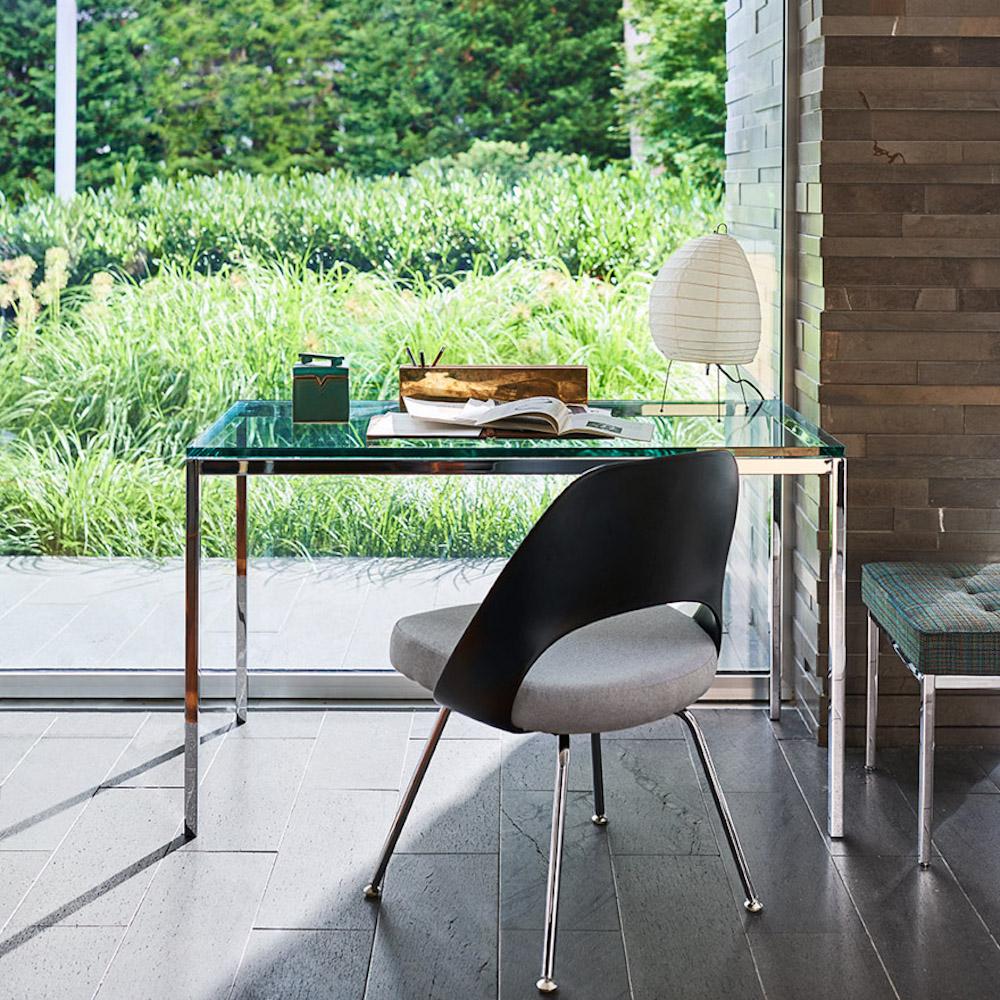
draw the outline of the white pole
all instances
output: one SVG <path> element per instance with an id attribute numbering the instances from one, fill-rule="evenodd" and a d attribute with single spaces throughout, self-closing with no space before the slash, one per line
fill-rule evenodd
<path id="1" fill-rule="evenodd" d="M 637 55 L 637 51 L 641 46 L 649 43 L 650 39 L 649 35 L 639 30 L 631 17 L 632 10 L 630 0 L 622 0 L 623 34 L 623 44 L 626 67 L 635 62 Z M 645 139 L 634 119 L 634 110 L 629 116 L 629 131 L 630 159 L 632 163 L 637 164 L 644 163 L 646 156 L 646 144 Z M 629 71 L 633 77 L 639 72 L 634 68 Z"/>
<path id="2" fill-rule="evenodd" d="M 55 149 L 55 193 L 60 199 L 69 200 L 75 195 L 76 187 L 77 17 L 77 0 L 57 0 L 56 5 Z"/>

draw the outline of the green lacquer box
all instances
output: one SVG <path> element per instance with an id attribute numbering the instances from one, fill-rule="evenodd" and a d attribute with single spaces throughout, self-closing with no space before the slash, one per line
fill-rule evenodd
<path id="1" fill-rule="evenodd" d="M 297 423 L 335 423 L 348 421 L 350 416 L 349 372 L 342 356 L 302 353 L 299 362 L 293 366 L 293 421 Z"/>

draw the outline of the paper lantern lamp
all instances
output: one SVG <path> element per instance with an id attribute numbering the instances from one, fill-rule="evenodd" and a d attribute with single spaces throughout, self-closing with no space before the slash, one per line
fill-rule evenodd
<path id="1" fill-rule="evenodd" d="M 737 240 L 726 234 L 714 233 L 687 242 L 668 259 L 655 279 L 650 292 L 649 317 L 651 336 L 657 348 L 669 360 L 725 365 L 748 364 L 755 358 L 761 336 L 761 317 L 758 291 L 747 257 Z"/>

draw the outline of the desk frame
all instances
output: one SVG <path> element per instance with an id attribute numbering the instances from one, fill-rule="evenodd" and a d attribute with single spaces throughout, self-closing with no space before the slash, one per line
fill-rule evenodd
<path id="1" fill-rule="evenodd" d="M 640 460 L 645 457 L 507 456 L 494 458 L 421 458 L 418 452 L 389 451 L 376 458 L 254 458 L 246 460 L 219 458 L 189 458 L 186 462 L 185 608 L 185 836 L 195 838 L 198 826 L 200 685 L 199 646 L 201 530 L 200 490 L 202 476 L 227 476 L 235 478 L 236 548 L 236 725 L 247 722 L 248 677 L 247 656 L 247 489 L 250 476 L 289 475 L 499 475 L 580 474 L 598 466 Z M 787 476 L 815 475 L 828 477 L 830 540 L 828 591 L 829 664 L 828 673 L 828 834 L 836 839 L 843 836 L 846 671 L 845 620 L 846 540 L 846 458 L 812 455 L 770 456 L 733 449 L 741 476 L 772 476 L 774 505 L 772 520 L 772 646 L 769 693 L 771 719 L 779 717 L 782 666 L 782 569 L 780 507 L 782 481 Z"/>

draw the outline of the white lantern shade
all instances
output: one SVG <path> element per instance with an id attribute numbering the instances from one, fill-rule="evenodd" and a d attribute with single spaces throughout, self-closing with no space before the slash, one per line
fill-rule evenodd
<path id="1" fill-rule="evenodd" d="M 737 240 L 728 235 L 712 234 L 687 242 L 668 259 L 654 281 L 650 293 L 649 312 L 650 332 L 656 346 L 667 359 L 708 364 L 749 364 L 755 357 L 761 337 L 761 317 L 758 290 L 747 257 Z"/>

